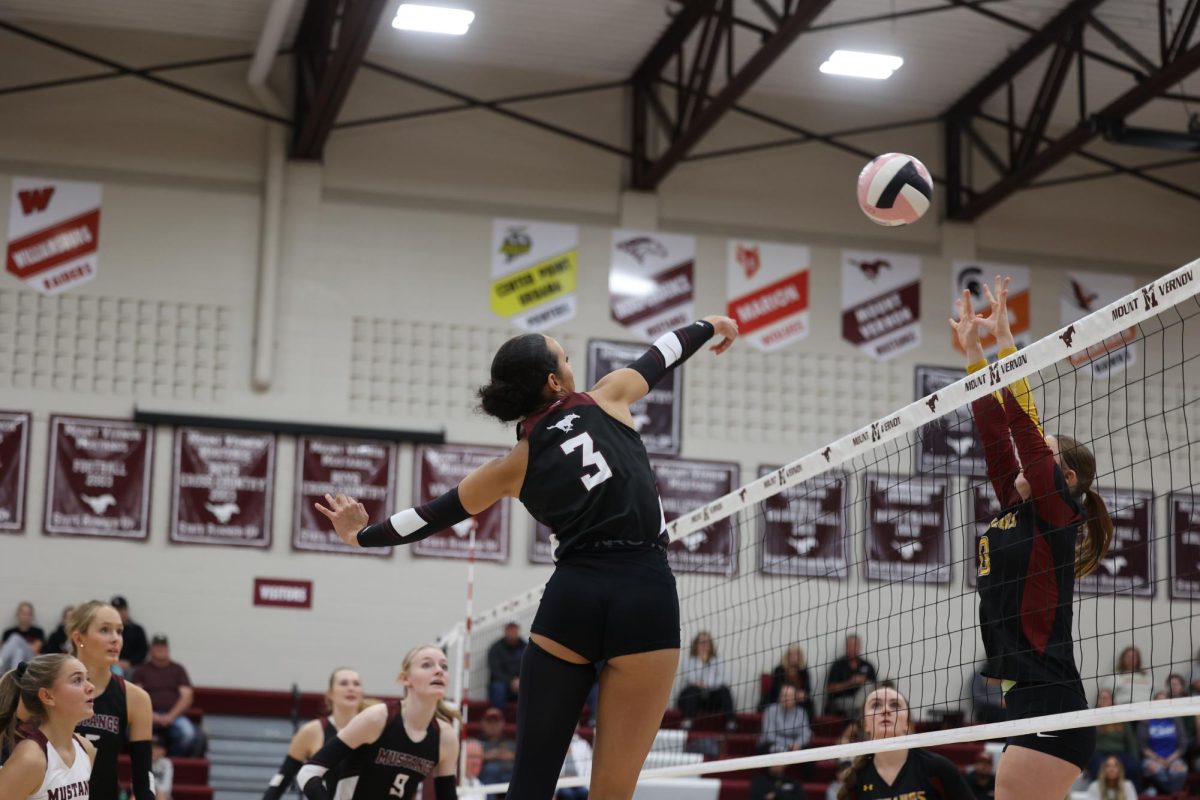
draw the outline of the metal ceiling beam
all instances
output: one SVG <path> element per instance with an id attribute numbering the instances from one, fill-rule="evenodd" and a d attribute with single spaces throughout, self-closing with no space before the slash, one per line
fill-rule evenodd
<path id="1" fill-rule="evenodd" d="M 295 76 L 296 117 L 291 152 L 293 159 L 320 160 L 345 98 L 363 61 L 387 0 L 308 0 L 296 39 L 295 48 L 296 67 Z"/>
<path id="2" fill-rule="evenodd" d="M 833 0 L 785 0 L 770 6 L 779 20 L 773 31 L 764 35 L 761 46 L 743 64 L 735 65 L 733 49 L 734 7 L 737 0 L 694 0 L 682 9 L 633 75 L 633 158 L 632 183 L 636 189 L 654 190 L 764 73 L 830 4 Z M 658 127 L 666 140 L 665 149 L 658 155 L 650 155 L 650 112 L 662 113 L 655 103 L 663 72 L 673 61 L 676 69 L 676 113 L 670 125 L 660 119 Z M 714 97 L 706 91 L 718 61 L 723 55 L 726 81 Z M 702 29 L 698 46 L 688 47 L 690 36 L 699 25 Z M 751 0 L 759 10 L 769 0 Z"/>
<path id="3" fill-rule="evenodd" d="M 142 76 L 171 71 L 175 71 L 250 60 L 254 54 L 243 54 L 213 57 L 160 64 L 128 70 L 114 70 L 69 78 L 51 80 L 0 88 L 0 96 L 13 94 L 30 92 L 126 77 Z"/>

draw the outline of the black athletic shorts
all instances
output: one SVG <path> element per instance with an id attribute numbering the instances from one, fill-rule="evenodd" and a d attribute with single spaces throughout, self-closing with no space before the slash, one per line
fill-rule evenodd
<path id="1" fill-rule="evenodd" d="M 1054 684 L 1017 684 L 1004 695 L 1009 720 L 1024 719 L 1045 715 L 1087 709 L 1088 705 L 1081 686 Z M 1045 753 L 1071 763 L 1083 770 L 1089 767 L 1096 744 L 1096 732 L 1094 727 L 1065 729 L 1044 731 L 1008 738 L 1006 748 L 1014 745 Z"/>
<path id="2" fill-rule="evenodd" d="M 547 584 L 531 629 L 532 633 L 540 634 L 570 649 L 593 662 L 630 654 L 680 647 L 680 611 L 675 579 L 663 550 L 648 547 L 614 550 L 586 550 L 571 552 L 560 560 Z"/>

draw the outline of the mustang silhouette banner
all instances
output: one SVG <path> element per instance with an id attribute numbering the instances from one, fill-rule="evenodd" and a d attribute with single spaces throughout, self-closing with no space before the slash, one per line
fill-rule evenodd
<path id="1" fill-rule="evenodd" d="M 366 507 L 371 523 L 379 522 L 395 511 L 396 447 L 394 442 L 317 437 L 300 437 L 297 442 L 292 543 L 293 550 L 331 552 L 389 558 L 396 548 L 358 548 L 345 545 L 336 534 L 330 522 L 314 508 L 314 503 L 326 504 L 325 495 L 347 494 Z"/>
<path id="2" fill-rule="evenodd" d="M 470 557 L 470 535 L 473 528 L 475 536 L 475 559 L 507 563 L 509 557 L 511 500 L 504 498 L 484 512 L 409 546 L 415 556 L 463 559 Z M 418 445 L 415 455 L 413 506 L 429 502 L 457 485 L 475 468 L 490 460 L 504 455 L 507 451 L 501 448 L 465 445 Z"/>
<path id="3" fill-rule="evenodd" d="M 944 476 L 920 476 L 912 477 L 870 473 L 864 475 L 865 514 L 865 570 L 867 579 L 888 581 L 903 580 L 934 583 L 949 583 L 951 570 L 951 552 L 948 525 L 948 499 L 949 479 Z"/>
<path id="4" fill-rule="evenodd" d="M 774 495 L 761 504 L 759 561 L 761 572 L 772 575 L 836 578 L 846 578 L 847 572 L 848 492 L 845 472 L 831 471 L 807 480 Z M 759 468 L 759 478 L 781 469 L 779 465 L 765 466 Z"/>
<path id="5" fill-rule="evenodd" d="M 271 541 L 276 436 L 272 433 L 181 427 L 175 431 L 172 477 L 172 503 L 170 542 L 179 543 L 269 548 Z"/>
<path id="6" fill-rule="evenodd" d="M 692 460 L 651 458 L 651 464 L 654 471 L 666 522 L 670 521 L 733 491 L 739 484 L 739 467 L 734 463 Z M 738 539 L 738 515 L 734 514 L 671 543 L 668 549 L 668 559 L 673 571 L 718 574 L 728 577 L 737 573 Z"/>

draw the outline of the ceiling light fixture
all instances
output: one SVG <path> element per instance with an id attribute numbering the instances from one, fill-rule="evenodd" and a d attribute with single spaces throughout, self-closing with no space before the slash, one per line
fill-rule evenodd
<path id="1" fill-rule="evenodd" d="M 904 63 L 903 57 L 844 50 L 836 50 L 820 67 L 821 72 L 828 74 L 883 80 L 890 78 Z"/>
<path id="2" fill-rule="evenodd" d="M 392 26 L 397 29 L 454 35 L 464 35 L 468 30 L 476 14 L 469 10 L 404 3 L 398 7 Z"/>

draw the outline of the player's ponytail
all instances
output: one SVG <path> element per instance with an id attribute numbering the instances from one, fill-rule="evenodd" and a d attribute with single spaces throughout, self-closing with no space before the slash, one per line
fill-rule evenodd
<path id="1" fill-rule="evenodd" d="M 1084 534 L 1076 546 L 1075 573 L 1076 578 L 1088 575 L 1095 571 L 1100 561 L 1107 553 L 1113 538 L 1114 525 L 1105 502 L 1092 488 L 1096 472 L 1096 464 L 1094 456 L 1090 450 L 1072 437 L 1060 434 L 1057 438 L 1060 455 L 1065 465 L 1076 473 L 1075 496 L 1081 500 L 1086 515 Z"/>
<path id="2" fill-rule="evenodd" d="M 544 392 L 548 375 L 558 372 L 557 358 L 547 345 L 545 335 L 534 333 L 514 337 L 505 342 L 494 355 L 490 370 L 491 381 L 477 390 L 481 410 L 503 422 L 510 422 L 523 418 L 546 403 Z"/>

